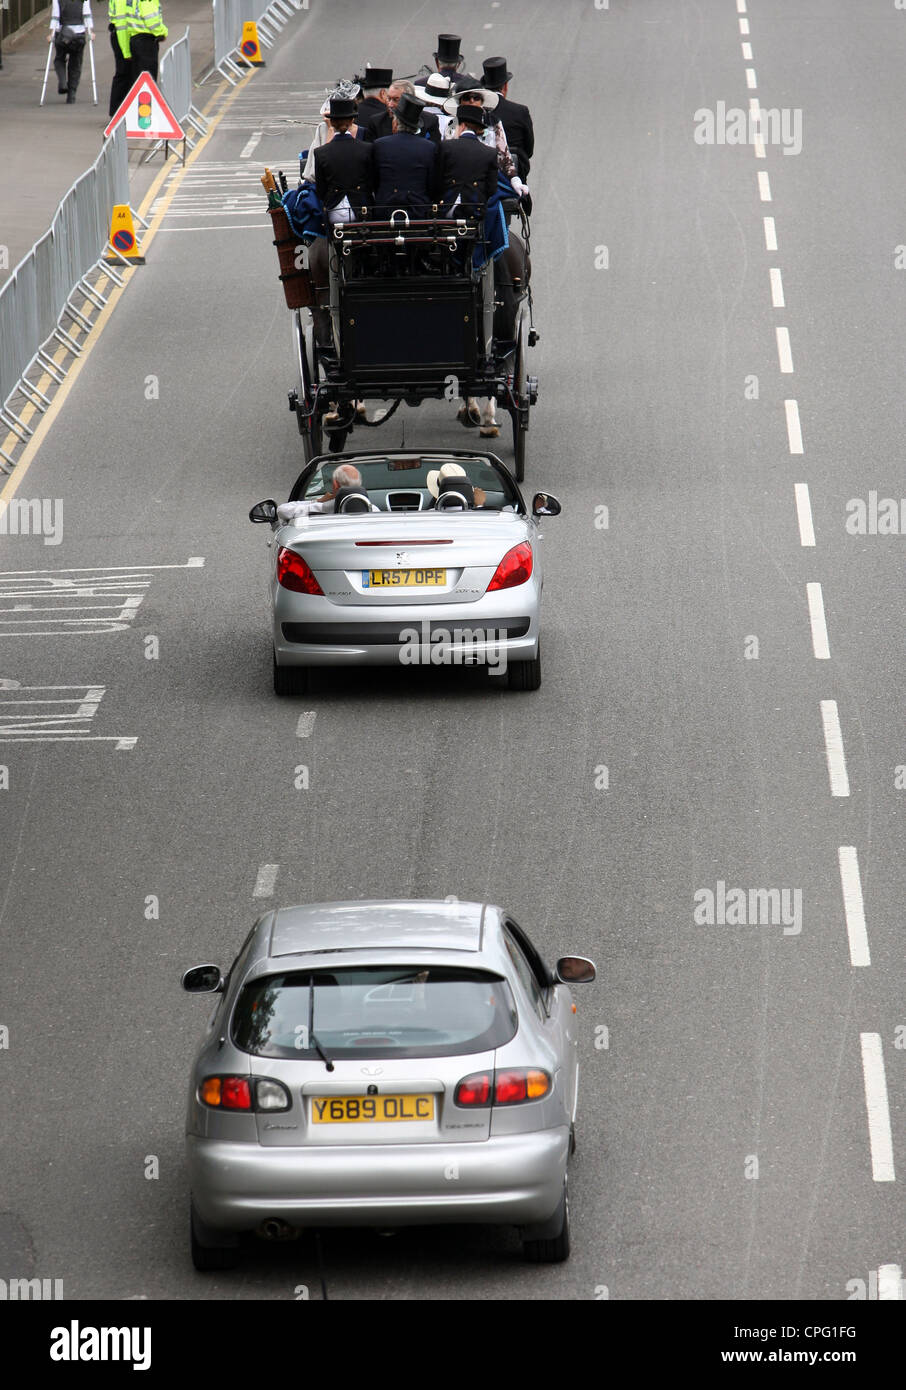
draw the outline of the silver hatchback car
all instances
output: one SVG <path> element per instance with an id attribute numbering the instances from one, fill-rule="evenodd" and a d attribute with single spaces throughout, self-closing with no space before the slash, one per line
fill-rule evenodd
<path id="1" fill-rule="evenodd" d="M 444 1223 L 513 1224 L 520 1228 L 525 1256 L 534 1261 L 560 1261 L 569 1255 L 568 1159 L 575 1146 L 578 1073 L 575 1007 L 568 984 L 594 980 L 595 966 L 583 957 L 564 956 L 551 972 L 513 918 L 494 906 L 453 901 L 351 901 L 286 908 L 266 913 L 252 929 L 225 979 L 218 965 L 198 965 L 183 976 L 187 992 L 221 994 L 193 1067 L 187 1109 L 187 1148 L 191 1195 L 191 1252 L 197 1270 L 235 1265 L 243 1231 L 281 1240 L 307 1227 L 345 1225 L 386 1227 Z"/>
<path id="2" fill-rule="evenodd" d="M 511 475 L 493 454 L 400 450 L 389 453 L 327 455 L 313 459 L 297 480 L 285 505 L 268 498 L 250 509 L 250 520 L 273 528 L 270 593 L 273 613 L 274 689 L 279 696 L 305 693 L 311 668 L 407 664 L 483 664 L 512 689 L 533 690 L 541 686 L 540 609 L 543 584 L 541 519 L 561 513 L 560 503 L 548 493 L 535 494 L 530 510 Z"/>

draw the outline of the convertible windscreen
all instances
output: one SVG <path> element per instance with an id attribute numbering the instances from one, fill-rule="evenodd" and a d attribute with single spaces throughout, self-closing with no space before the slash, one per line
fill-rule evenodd
<path id="1" fill-rule="evenodd" d="M 475 1053 L 500 1047 L 515 1035 L 518 1017 L 507 981 L 482 971 L 438 966 L 394 966 L 301 971 L 263 977 L 247 984 L 240 994 L 232 1021 L 232 1039 L 239 1049 L 257 1056 L 308 1059 L 320 1056 L 314 1042 L 333 1059 L 361 1057 L 440 1057 Z"/>
<path id="2" fill-rule="evenodd" d="M 463 468 L 469 482 L 485 496 L 481 508 L 486 511 L 499 510 L 505 506 L 519 508 L 519 499 L 509 480 L 485 458 L 426 456 L 419 457 L 378 456 L 366 459 L 355 457 L 354 462 L 362 478 L 362 483 L 372 501 L 383 510 L 387 509 L 387 493 L 394 494 L 397 498 L 408 490 L 414 493 L 421 493 L 423 505 L 430 505 L 433 499 L 428 487 L 428 474 L 439 469 L 443 463 L 455 462 Z M 335 467 L 349 460 L 339 457 L 317 464 L 302 486 L 293 489 L 293 500 L 314 500 L 329 494 Z"/>

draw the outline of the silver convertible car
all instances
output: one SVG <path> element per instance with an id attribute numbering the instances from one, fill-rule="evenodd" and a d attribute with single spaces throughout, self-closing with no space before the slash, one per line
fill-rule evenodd
<path id="1" fill-rule="evenodd" d="M 513 1224 L 520 1228 L 525 1256 L 534 1261 L 562 1261 L 569 1255 L 568 1160 L 574 1149 L 578 1085 L 576 1010 L 568 984 L 594 980 L 595 966 L 583 957 L 566 956 L 551 971 L 513 918 L 495 906 L 449 901 L 352 901 L 285 908 L 269 912 L 254 925 L 225 979 L 218 965 L 197 965 L 182 978 L 186 991 L 221 995 L 195 1061 L 188 1094 L 187 1149 L 191 1196 L 191 1253 L 196 1269 L 207 1270 L 235 1265 L 243 1231 L 274 1240 L 292 1237 L 302 1228 L 341 1225 L 388 1227 L 445 1223 Z"/>
<path id="2" fill-rule="evenodd" d="M 560 513 L 560 503 L 547 493 L 537 493 L 529 510 L 512 476 L 496 456 L 453 451 L 434 453 L 411 451 L 315 457 L 296 481 L 287 504 L 267 499 L 250 509 L 250 520 L 271 525 L 274 686 L 278 695 L 304 694 L 312 666 L 483 664 L 515 690 L 538 689 L 541 678 L 539 623 L 543 583 L 540 519 Z"/>

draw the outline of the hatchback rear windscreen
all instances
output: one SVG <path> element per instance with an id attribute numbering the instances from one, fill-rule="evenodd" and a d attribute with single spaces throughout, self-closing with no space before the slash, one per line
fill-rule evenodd
<path id="1" fill-rule="evenodd" d="M 311 1059 L 319 1056 L 315 1042 L 332 1059 L 363 1057 L 440 1057 L 476 1053 L 500 1047 L 515 1035 L 518 1017 L 507 981 L 483 971 L 439 966 L 380 966 L 292 972 L 262 977 L 247 984 L 241 992 L 232 1018 L 232 1040 L 239 1049 L 256 1056 Z"/>

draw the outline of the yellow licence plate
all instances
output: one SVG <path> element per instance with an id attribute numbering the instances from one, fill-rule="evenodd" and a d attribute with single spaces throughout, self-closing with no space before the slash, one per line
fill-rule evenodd
<path id="1" fill-rule="evenodd" d="M 403 586 L 410 587 L 441 586 L 445 585 L 447 572 L 445 568 L 406 569 L 396 569 L 363 571 L 364 587 L 392 587 Z"/>
<path id="2" fill-rule="evenodd" d="M 430 1094 L 407 1094 L 407 1095 L 311 1097 L 311 1117 L 313 1123 L 391 1122 L 434 1121 L 434 1096 Z"/>

